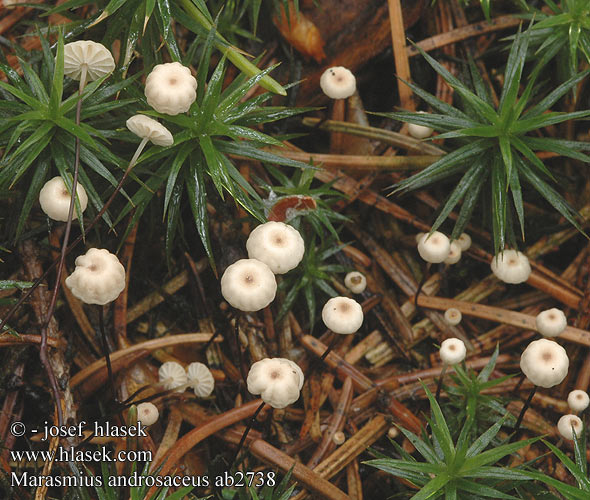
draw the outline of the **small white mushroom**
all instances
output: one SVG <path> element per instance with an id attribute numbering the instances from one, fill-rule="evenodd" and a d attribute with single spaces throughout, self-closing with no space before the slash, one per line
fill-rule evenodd
<path id="1" fill-rule="evenodd" d="M 187 373 L 181 364 L 173 361 L 168 361 L 161 365 L 158 372 L 159 380 L 165 390 L 176 390 L 176 392 L 184 392 L 188 381 Z"/>
<path id="2" fill-rule="evenodd" d="M 583 429 L 583 423 L 581 419 L 577 416 L 572 414 L 568 414 L 561 417 L 558 422 L 557 426 L 558 430 L 562 437 L 568 440 L 574 440 L 574 430 L 578 437 L 582 435 Z"/>
<path id="3" fill-rule="evenodd" d="M 564 348 L 555 342 L 544 338 L 530 343 L 521 355 L 520 365 L 521 369 L 525 375 L 534 385 L 546 388 L 550 388 L 562 382 L 568 373 L 569 361 L 567 354 Z"/>
<path id="4" fill-rule="evenodd" d="M 320 86 L 325 95 L 332 99 L 345 99 L 353 95 L 356 90 L 356 80 L 351 71 L 346 68 L 341 66 L 326 68 L 320 79 Z"/>
<path id="5" fill-rule="evenodd" d="M 189 385 L 191 386 L 198 397 L 203 398 L 210 396 L 213 391 L 215 383 L 214 378 L 210 370 L 205 364 L 198 362 L 193 362 L 188 366 L 186 371 Z"/>
<path id="6" fill-rule="evenodd" d="M 556 308 L 553 308 L 543 311 L 538 314 L 535 319 L 537 332 L 546 337 L 555 337 L 560 335 L 564 331 L 567 326 L 567 320 L 563 311 Z"/>
<path id="7" fill-rule="evenodd" d="M 417 124 L 409 123 L 408 126 L 408 131 L 411 136 L 416 139 L 424 139 L 431 136 L 433 132 L 433 129 L 427 126 Z M 418 111 L 418 113 L 423 114 L 428 114 L 424 111 Z"/>
<path id="8" fill-rule="evenodd" d="M 393 426 L 391 427 L 390 427 L 387 434 L 390 440 L 391 439 L 396 439 L 399 435 L 399 431 L 397 427 Z"/>
<path id="9" fill-rule="evenodd" d="M 441 343 L 440 352 L 441 361 L 446 365 L 454 365 L 459 363 L 465 359 L 466 353 L 466 348 L 464 343 L 461 339 L 455 338 L 450 338 L 445 340 Z"/>
<path id="10" fill-rule="evenodd" d="M 346 438 L 344 432 L 340 431 L 338 431 L 334 433 L 332 437 L 332 441 L 338 446 L 342 445 L 345 442 Z"/>
<path id="11" fill-rule="evenodd" d="M 460 245 L 455 241 L 450 241 L 450 248 L 449 253 L 447 257 L 444 261 L 445 264 L 451 265 L 457 263 L 461 259 L 462 251 Z"/>
<path id="12" fill-rule="evenodd" d="M 293 227 L 282 222 L 269 221 L 256 227 L 250 234 L 246 243 L 246 246 L 249 258 L 258 260 L 268 265 L 273 273 L 278 274 L 283 274 L 295 268 L 302 260 L 305 250 L 304 241 L 299 232 Z"/>
<path id="13" fill-rule="evenodd" d="M 145 88 L 145 94 L 149 105 L 159 112 L 171 115 L 176 115 L 182 113 L 187 112 L 192 104 L 196 99 L 197 80 L 192 76 L 190 69 L 177 62 L 156 65 L 146 79 Z"/>
<path id="14" fill-rule="evenodd" d="M 222 276 L 221 281 L 221 291 L 223 296 L 228 303 L 239 310 L 252 312 L 260 310 L 267 306 L 274 300 L 277 287 L 275 277 L 271 269 L 264 263 L 255 259 L 241 259 L 228 267 Z"/>
<path id="15" fill-rule="evenodd" d="M 159 412 L 156 406 L 149 402 L 144 402 L 137 405 L 137 416 L 138 422 L 140 422 L 145 426 L 150 426 L 154 424 L 158 420 L 159 416 Z"/>
<path id="16" fill-rule="evenodd" d="M 572 411 L 577 412 L 582 412 L 589 406 L 590 402 L 590 397 L 585 391 L 581 390 L 574 390 L 569 393 L 567 400 L 568 405 Z"/>
<path id="17" fill-rule="evenodd" d="M 133 133 L 143 139 L 147 139 L 156 145 L 165 147 L 173 144 L 174 140 L 172 135 L 169 130 L 157 121 L 145 115 L 138 114 L 129 118 L 126 122 L 127 128 Z"/>
<path id="18" fill-rule="evenodd" d="M 339 334 L 354 334 L 361 326 L 364 318 L 362 308 L 358 302 L 349 298 L 340 296 L 329 299 L 324 306 L 322 310 L 322 319 L 327 328 L 333 332 Z"/>
<path id="19" fill-rule="evenodd" d="M 450 252 L 450 242 L 447 236 L 438 231 L 435 231 L 431 234 L 424 234 L 418 244 L 418 251 L 420 255 L 426 262 L 435 263 L 440 263 L 446 260 Z"/>
<path id="20" fill-rule="evenodd" d="M 80 86 L 82 89 L 87 81 L 93 81 L 111 73 L 115 68 L 115 63 L 111 53 L 103 44 L 88 40 L 80 40 L 64 45 L 64 74 L 72 79 L 80 81 Z"/>
<path id="21" fill-rule="evenodd" d="M 91 248 L 83 255 L 77 257 L 75 261 L 76 268 L 73 273 L 65 279 L 65 283 L 76 297 L 86 303 L 104 305 L 116 299 L 125 287 L 125 270 L 116 256 L 105 249 Z"/>
<path id="22" fill-rule="evenodd" d="M 366 288 L 367 284 L 366 277 L 361 273 L 357 271 L 353 271 L 348 273 L 345 277 L 344 282 L 345 286 L 354 294 L 359 294 L 363 293 Z"/>
<path id="23" fill-rule="evenodd" d="M 472 242 L 472 240 L 470 236 L 466 233 L 462 233 L 456 241 L 460 247 L 462 251 L 463 252 L 467 251 L 471 246 Z"/>
<path id="24" fill-rule="evenodd" d="M 456 325 L 460 323 L 462 319 L 462 315 L 460 311 L 458 309 L 454 308 L 450 308 L 446 310 L 444 314 L 444 318 L 447 323 L 451 325 Z"/>
<path id="25" fill-rule="evenodd" d="M 492 258 L 491 265 L 491 270 L 497 278 L 506 283 L 513 284 L 518 284 L 527 281 L 531 273 L 531 269 L 528 258 L 521 252 L 514 250 L 505 250 Z"/>
<path id="26" fill-rule="evenodd" d="M 39 200 L 41 208 L 51 219 L 63 222 L 67 221 L 68 217 L 71 195 L 66 186 L 61 176 L 56 176 L 45 183 L 39 194 Z M 88 198 L 87 194 L 83 186 L 79 183 L 77 183 L 76 191 L 79 204 L 82 212 L 87 208 Z M 77 220 L 77 212 L 74 208 L 72 218 Z"/>
<path id="27" fill-rule="evenodd" d="M 303 376 L 302 371 L 295 368 L 292 361 L 282 358 L 265 358 L 253 364 L 251 367 L 247 377 L 247 383 L 248 391 L 252 394 L 260 396 L 264 402 L 277 409 L 283 408 L 297 401 L 300 395 L 300 390 L 303 384 Z"/>

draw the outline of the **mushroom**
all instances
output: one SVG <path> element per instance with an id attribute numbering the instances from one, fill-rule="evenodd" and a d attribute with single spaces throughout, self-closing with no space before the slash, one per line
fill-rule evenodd
<path id="1" fill-rule="evenodd" d="M 416 234 L 415 237 L 416 244 L 419 244 L 423 236 L 425 236 L 426 233 L 422 232 L 420 232 Z"/>
<path id="2" fill-rule="evenodd" d="M 430 127 L 412 123 L 408 123 L 408 132 L 413 138 L 421 140 L 431 136 L 434 130 Z M 424 111 L 419 111 L 416 113 L 423 114 L 428 114 Z"/>
<path id="3" fill-rule="evenodd" d="M 360 294 L 364 292 L 366 288 L 367 284 L 366 277 L 361 273 L 357 271 L 353 271 L 348 273 L 345 277 L 344 282 L 345 286 L 354 294 Z"/>
<path id="4" fill-rule="evenodd" d="M 302 260 L 305 250 L 304 241 L 299 232 L 291 226 L 284 223 L 271 221 L 257 226 L 250 234 L 246 243 L 247 252 L 250 259 L 256 259 L 266 264 L 274 274 L 283 274 L 295 268 Z"/>
<path id="5" fill-rule="evenodd" d="M 70 288 L 74 296 L 88 304 L 104 305 L 116 299 L 125 287 L 125 270 L 116 256 L 105 249 L 91 248 L 83 255 L 77 257 L 75 261 L 76 269 L 65 280 L 65 284 Z"/>
<path id="6" fill-rule="evenodd" d="M 535 319 L 537 332 L 546 337 L 555 337 L 560 335 L 564 331 L 567 326 L 567 320 L 563 311 L 556 308 L 553 308 L 543 311 L 538 314 Z"/>
<path id="7" fill-rule="evenodd" d="M 149 105 L 159 112 L 171 115 L 176 115 L 182 113 L 187 112 L 192 104 L 196 99 L 197 80 L 192 76 L 190 69 L 177 62 L 156 65 L 146 79 L 145 86 L 145 94 Z"/>
<path id="8" fill-rule="evenodd" d="M 166 147 L 172 145 L 174 141 L 173 137 L 169 130 L 157 121 L 145 115 L 138 114 L 129 118 L 126 122 L 127 128 L 133 133 L 146 141 L 150 141 L 156 145 Z"/>
<path id="9" fill-rule="evenodd" d="M 340 66 L 336 66 L 325 70 L 320 79 L 320 86 L 325 95 L 332 99 L 345 99 L 353 95 L 356 90 L 356 79 L 352 72 L 347 68 Z"/>
<path id="10" fill-rule="evenodd" d="M 154 424 L 158 420 L 159 416 L 159 412 L 156 406 L 149 402 L 144 402 L 137 405 L 137 417 L 138 421 L 145 426 L 150 426 Z"/>
<path id="11" fill-rule="evenodd" d="M 564 348 L 554 341 L 543 338 L 530 343 L 521 355 L 520 365 L 521 369 L 527 378 L 536 386 L 547 388 L 560 384 L 564 379 L 568 373 L 569 361 L 567 354 Z"/>
<path id="12" fill-rule="evenodd" d="M 493 257 L 491 263 L 491 270 L 497 278 L 506 283 L 513 284 L 518 284 L 527 281 L 531 273 L 531 269 L 528 258 L 522 253 L 516 250 L 505 250 L 499 254 Z"/>
<path id="13" fill-rule="evenodd" d="M 572 411 L 577 412 L 582 412 L 589 406 L 590 402 L 589 395 L 585 391 L 581 390 L 574 390 L 569 393 L 567 400 L 568 405 Z"/>
<path id="14" fill-rule="evenodd" d="M 169 361 L 162 364 L 158 370 L 159 382 L 161 383 L 165 390 L 176 390 L 176 392 L 184 392 L 188 381 L 187 373 L 181 364 L 173 361 Z"/>
<path id="15" fill-rule="evenodd" d="M 450 338 L 445 340 L 441 343 L 440 352 L 441 361 L 446 365 L 454 365 L 464 360 L 466 355 L 466 348 L 464 343 L 461 339 L 457 338 Z"/>
<path id="16" fill-rule="evenodd" d="M 446 260 L 450 252 L 450 242 L 447 236 L 438 231 L 435 231 L 430 234 L 425 234 L 420 240 L 418 244 L 418 251 L 420 255 L 426 262 L 433 263 L 440 263 Z"/>
<path id="17" fill-rule="evenodd" d="M 228 303 L 239 310 L 252 312 L 260 310 L 267 306 L 274 300 L 277 287 L 275 277 L 271 269 L 264 263 L 255 259 L 241 259 L 229 266 L 225 271 L 221 279 L 221 291 L 223 296 Z"/>
<path id="18" fill-rule="evenodd" d="M 399 431 L 397 427 L 393 426 L 389 428 L 387 434 L 388 438 L 392 440 L 397 438 L 399 435 Z"/>
<path id="19" fill-rule="evenodd" d="M 340 431 L 338 431 L 333 434 L 332 439 L 333 443 L 337 445 L 337 446 L 342 445 L 345 441 L 346 440 L 344 432 Z"/>
<path id="20" fill-rule="evenodd" d="M 461 234 L 457 240 L 455 240 L 461 248 L 462 252 L 466 251 L 471 247 L 472 241 L 471 237 L 466 233 L 461 233 Z"/>
<path id="21" fill-rule="evenodd" d="M 111 53 L 103 44 L 88 40 L 80 40 L 64 45 L 64 75 L 76 80 L 80 80 L 80 93 L 88 81 L 93 81 L 109 74 L 115 69 L 115 63 Z"/>
<path id="22" fill-rule="evenodd" d="M 281 409 L 297 401 L 300 395 L 300 390 L 304 382 L 304 378 L 301 369 L 297 370 L 291 361 L 283 358 L 265 358 L 253 364 L 248 372 L 247 383 L 248 391 L 252 394 L 261 396 L 262 400 L 274 408 Z"/>
<path id="23" fill-rule="evenodd" d="M 362 308 L 358 302 L 353 299 L 340 296 L 329 299 L 324 306 L 322 310 L 322 319 L 327 328 L 333 332 L 339 334 L 353 334 L 360 328 L 363 322 L 363 313 Z"/>
<path id="24" fill-rule="evenodd" d="M 204 398 L 210 396 L 213 391 L 215 382 L 212 374 L 208 367 L 204 364 L 199 362 L 194 362 L 188 365 L 186 372 L 187 372 L 188 383 L 193 389 L 197 397 Z"/>
<path id="25" fill-rule="evenodd" d="M 577 416 L 572 414 L 568 414 L 562 416 L 559 420 L 557 426 L 558 430 L 562 437 L 568 440 L 574 440 L 574 431 L 576 436 L 580 436 L 583 431 L 583 423 L 581 419 Z"/>
<path id="26" fill-rule="evenodd" d="M 461 259 L 462 251 L 460 245 L 455 241 L 450 241 L 450 248 L 449 253 L 447 257 L 444 261 L 445 264 L 451 265 L 457 263 Z"/>
<path id="27" fill-rule="evenodd" d="M 56 176 L 45 183 L 39 194 L 39 202 L 44 213 L 53 220 L 64 222 L 68 220 L 71 195 L 62 177 Z M 77 197 L 80 207 L 81 212 L 84 212 L 87 207 L 88 201 L 88 197 L 84 188 L 81 184 L 77 183 L 76 189 Z M 77 213 L 75 210 L 72 215 L 72 219 L 77 219 Z"/>
<path id="28" fill-rule="evenodd" d="M 454 326 L 460 323 L 462 319 L 462 315 L 460 311 L 458 309 L 454 308 L 450 308 L 445 311 L 444 316 L 445 321 L 449 324 Z"/>

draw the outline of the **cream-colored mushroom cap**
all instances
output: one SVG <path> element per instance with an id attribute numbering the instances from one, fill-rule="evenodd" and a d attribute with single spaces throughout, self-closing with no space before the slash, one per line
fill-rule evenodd
<path id="1" fill-rule="evenodd" d="M 304 374 L 302 370 L 298 364 L 291 360 L 285 358 L 281 358 L 291 366 L 299 376 L 299 389 L 300 391 L 303 386 L 304 380 Z"/>
<path id="2" fill-rule="evenodd" d="M 276 274 L 283 274 L 295 268 L 302 260 L 305 250 L 304 241 L 299 232 L 293 227 L 282 222 L 276 222 L 272 221 L 257 226 L 250 234 L 246 243 L 248 255 L 251 259 L 256 259 L 268 265 L 272 272 Z"/>
<path id="3" fill-rule="evenodd" d="M 387 434 L 390 439 L 396 439 L 399 435 L 399 430 L 397 427 L 393 426 L 388 429 L 388 433 Z"/>
<path id="4" fill-rule="evenodd" d="M 67 222 L 71 196 L 61 176 L 57 176 L 46 182 L 40 191 L 39 196 L 39 200 L 41 208 L 51 219 L 63 222 Z M 78 181 L 76 189 L 77 196 L 82 213 L 87 208 L 88 198 L 87 194 L 83 186 Z M 72 218 L 77 220 L 77 212 L 74 207 Z"/>
<path id="5" fill-rule="evenodd" d="M 440 263 L 445 261 L 450 252 L 450 242 L 448 237 L 439 231 L 435 231 L 431 234 L 425 234 L 418 243 L 418 251 L 420 255 L 426 262 L 435 263 Z"/>
<path id="6" fill-rule="evenodd" d="M 444 314 L 444 318 L 447 323 L 451 325 L 456 325 L 460 323 L 462 319 L 462 315 L 460 311 L 458 309 L 454 308 L 450 308 L 446 310 Z"/>
<path id="7" fill-rule="evenodd" d="M 433 129 L 427 126 L 417 124 L 409 123 L 408 126 L 408 131 L 411 136 L 416 139 L 424 139 L 431 136 L 433 132 Z M 417 112 L 421 114 L 426 114 L 426 112 L 422 111 Z"/>
<path id="8" fill-rule="evenodd" d="M 574 440 L 574 430 L 578 437 L 582 435 L 583 429 L 583 423 L 581 419 L 577 416 L 572 414 L 568 414 L 561 417 L 558 422 L 557 426 L 558 430 L 562 437 L 568 440 Z"/>
<path id="9" fill-rule="evenodd" d="M 450 248 L 449 253 L 447 257 L 443 262 L 450 265 L 457 263 L 461 259 L 462 251 L 460 245 L 455 241 L 450 241 Z"/>
<path id="10" fill-rule="evenodd" d="M 187 373 L 182 365 L 173 361 L 168 361 L 161 365 L 158 372 L 159 380 L 165 390 L 176 390 L 176 392 L 184 392 L 188 381 Z"/>
<path id="11" fill-rule="evenodd" d="M 322 319 L 327 328 L 333 332 L 339 334 L 353 334 L 361 327 L 364 318 L 362 308 L 358 302 L 349 298 L 340 296 L 329 299 L 324 306 L 322 310 Z"/>
<path id="12" fill-rule="evenodd" d="M 90 40 L 82 40 L 69 43 L 64 45 L 64 74 L 69 77 L 75 80 L 80 80 L 83 66 L 86 65 L 87 77 L 87 81 L 94 81 L 112 72 L 115 68 L 115 63 L 112 54 L 104 45 Z"/>
<path id="13" fill-rule="evenodd" d="M 260 396 L 264 402 L 275 408 L 283 408 L 297 401 L 300 395 L 300 389 L 303 384 L 303 375 L 300 369 L 298 370 L 294 367 L 292 361 L 282 358 L 266 358 L 253 364 L 251 367 L 247 377 L 247 383 L 248 391 L 252 394 Z"/>
<path id="14" fill-rule="evenodd" d="M 344 284 L 352 293 L 356 294 L 360 294 L 364 292 L 366 288 L 367 284 L 365 275 L 357 271 L 353 271 L 348 273 L 345 277 Z"/>
<path id="15" fill-rule="evenodd" d="M 581 390 L 574 390 L 569 393 L 567 400 L 568 405 L 572 411 L 578 412 L 582 412 L 589 406 L 590 402 L 590 397 L 585 391 Z"/>
<path id="16" fill-rule="evenodd" d="M 506 283 L 513 284 L 517 284 L 527 281 L 531 273 L 531 269 L 528 258 L 521 252 L 514 250 L 505 250 L 492 258 L 491 269 L 494 274 L 497 278 Z"/>
<path id="17" fill-rule="evenodd" d="M 255 259 L 241 259 L 228 267 L 222 276 L 221 281 L 221 291 L 223 296 L 228 303 L 239 310 L 252 312 L 260 310 L 267 306 L 274 300 L 277 287 L 275 277 L 271 269 L 264 263 Z"/>
<path id="18" fill-rule="evenodd" d="M 457 238 L 456 242 L 460 247 L 462 251 L 466 251 L 471 247 L 472 241 L 471 237 L 466 233 L 461 233 L 461 235 Z"/>
<path id="19" fill-rule="evenodd" d="M 338 431 L 334 433 L 332 437 L 332 441 L 337 445 L 341 445 L 345 442 L 346 438 L 344 432 L 340 431 Z"/>
<path id="20" fill-rule="evenodd" d="M 174 141 L 173 137 L 169 130 L 157 121 L 145 115 L 138 114 L 129 118 L 126 122 L 127 128 L 133 133 L 141 138 L 148 138 L 153 144 L 164 147 L 172 145 Z"/>
<path id="21" fill-rule="evenodd" d="M 137 420 L 145 426 L 150 426 L 154 424 L 158 420 L 159 416 L 159 412 L 156 406 L 149 402 L 144 402 L 137 405 Z"/>
<path id="22" fill-rule="evenodd" d="M 415 237 L 416 244 L 419 244 L 421 240 L 425 235 L 427 233 L 421 232 L 420 232 L 416 234 Z"/>
<path id="23" fill-rule="evenodd" d="M 104 305 L 116 299 L 125 287 L 125 270 L 116 256 L 105 249 L 91 248 L 83 255 L 77 257 L 75 261 L 76 268 L 73 273 L 66 278 L 65 283 L 76 297 L 86 303 Z"/>
<path id="24" fill-rule="evenodd" d="M 187 368 L 188 382 L 198 397 L 204 398 L 210 396 L 213 391 L 215 382 L 212 374 L 208 367 L 204 364 L 199 362 L 192 362 Z"/>
<path id="25" fill-rule="evenodd" d="M 190 69 L 177 62 L 156 65 L 146 79 L 145 88 L 145 94 L 149 105 L 159 112 L 171 115 L 187 112 L 192 104 L 196 99 L 197 80 L 192 76 Z"/>
<path id="26" fill-rule="evenodd" d="M 346 68 L 341 66 L 326 68 L 320 79 L 320 86 L 325 95 L 332 99 L 345 99 L 353 95 L 356 90 L 356 79 L 352 72 Z"/>
<path id="27" fill-rule="evenodd" d="M 466 355 L 466 348 L 464 343 L 461 339 L 455 338 L 450 338 L 445 340 L 441 343 L 440 352 L 441 361 L 447 365 L 454 365 L 464 360 Z"/>
<path id="28" fill-rule="evenodd" d="M 567 320 L 563 311 L 556 308 L 553 308 L 543 311 L 538 314 L 535 319 L 537 332 L 546 337 L 555 337 L 560 335 L 564 331 L 567 326 Z"/>
<path id="29" fill-rule="evenodd" d="M 569 361 L 567 354 L 564 348 L 555 342 L 544 338 L 530 343 L 521 355 L 520 365 L 521 369 L 528 379 L 535 385 L 546 388 L 550 388 L 562 382 L 568 373 Z"/>

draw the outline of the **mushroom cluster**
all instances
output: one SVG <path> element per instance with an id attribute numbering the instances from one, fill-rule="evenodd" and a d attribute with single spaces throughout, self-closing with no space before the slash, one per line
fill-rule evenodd
<path id="1" fill-rule="evenodd" d="M 204 398 L 210 396 L 213 391 L 215 383 L 214 378 L 210 370 L 205 364 L 198 362 L 193 362 L 185 369 L 181 364 L 174 361 L 168 361 L 161 365 L 158 373 L 159 377 L 159 383 L 163 386 L 165 390 L 174 390 L 177 392 L 183 392 L 189 387 L 193 389 L 197 397 Z"/>

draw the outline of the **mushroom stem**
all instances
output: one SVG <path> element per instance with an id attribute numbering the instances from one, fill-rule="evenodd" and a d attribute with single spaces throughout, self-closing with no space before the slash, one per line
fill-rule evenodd
<path id="1" fill-rule="evenodd" d="M 536 392 L 538 386 L 534 386 L 529 395 L 519 415 L 514 428 L 514 437 L 518 432 L 521 424 L 523 420 L 525 414 Z"/>
<path id="2" fill-rule="evenodd" d="M 339 336 L 332 332 L 332 338 L 329 343 L 324 352 L 318 359 L 311 362 L 304 377 L 304 381 L 307 381 L 311 376 L 313 374 L 316 367 L 318 365 L 324 361 L 332 350 L 335 345 L 337 341 Z"/>
<path id="3" fill-rule="evenodd" d="M 144 137 L 138 146 L 127 168 L 127 172 L 126 173 L 131 170 L 136 163 L 145 146 L 150 139 L 148 138 L 150 137 Z"/>
<path id="4" fill-rule="evenodd" d="M 516 395 L 520 389 L 526 377 L 524 374 L 521 374 L 521 375 L 517 383 L 512 391 L 513 394 Z"/>
<path id="5" fill-rule="evenodd" d="M 110 357 L 110 350 L 108 345 L 106 333 L 104 325 L 104 315 L 103 306 L 99 304 L 98 308 L 99 324 L 99 328 L 102 342 L 103 346 L 103 354 L 105 358 L 107 368 L 109 384 L 113 399 L 118 402 L 113 373 Z"/>
<path id="6" fill-rule="evenodd" d="M 239 313 L 235 319 L 235 330 L 234 328 L 235 335 L 235 344 L 238 356 L 239 370 L 242 377 L 243 382 L 247 385 L 247 374 L 243 362 L 243 356 L 239 338 L 239 320 L 241 315 Z"/>
<path id="7" fill-rule="evenodd" d="M 441 392 L 443 379 L 447 369 L 447 363 L 443 364 L 443 367 L 438 380 L 436 394 L 435 398 L 438 404 L 439 401 L 440 395 Z"/>
<path id="8" fill-rule="evenodd" d="M 333 101 L 331 117 L 330 119 L 333 121 L 345 122 L 346 99 L 337 99 Z M 338 131 L 333 131 L 330 135 L 330 152 L 333 154 L 337 154 L 342 152 L 343 138 L 343 134 Z"/>
<path id="9" fill-rule="evenodd" d="M 414 298 L 414 306 L 417 310 L 419 308 L 418 301 L 418 297 L 420 294 L 427 280 L 429 273 L 431 265 L 431 263 L 428 263 L 427 266 L 426 271 L 422 277 L 421 281 L 418 285 Z"/>
<path id="10" fill-rule="evenodd" d="M 84 89 L 87 82 L 87 74 L 88 66 L 85 62 L 81 67 L 81 72 L 79 86 L 79 93 L 81 97 L 81 95 Z"/>
<path id="11" fill-rule="evenodd" d="M 238 457 L 239 453 L 245 442 L 247 437 L 259 414 L 265 405 L 266 403 L 263 401 L 258 407 L 249 422 L 241 438 L 234 455 L 230 463 L 229 469 L 231 470 Z"/>

